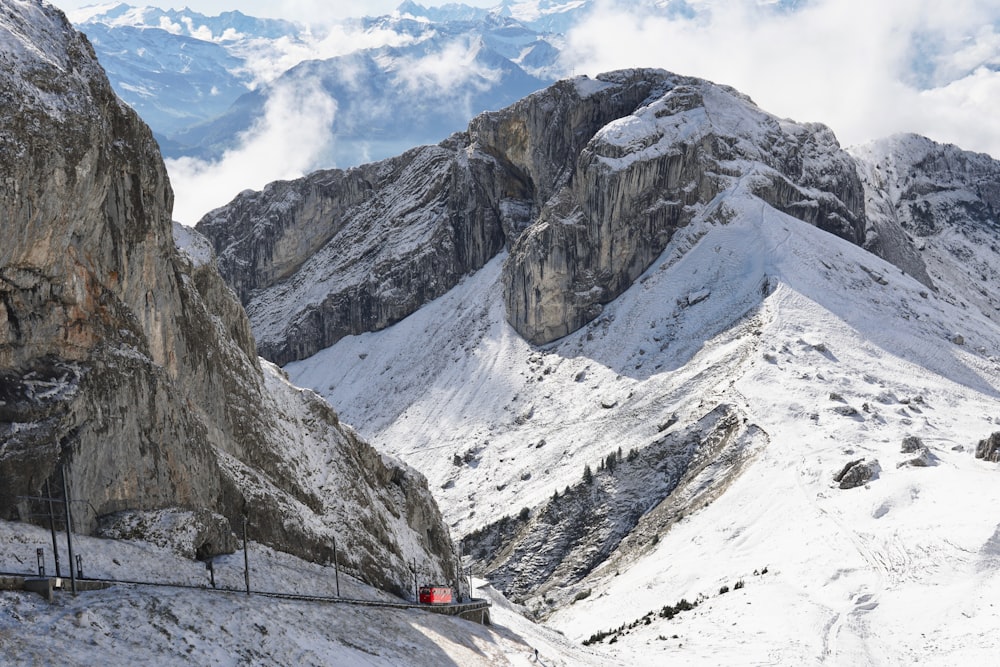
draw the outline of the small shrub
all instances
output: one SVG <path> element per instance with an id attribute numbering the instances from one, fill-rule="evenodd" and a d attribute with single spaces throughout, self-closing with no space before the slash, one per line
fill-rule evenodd
<path id="1" fill-rule="evenodd" d="M 730 589 L 728 585 L 723 585 L 719 590 L 720 595 L 728 593 Z"/>
<path id="2" fill-rule="evenodd" d="M 733 585 L 734 590 L 738 590 L 743 588 L 744 584 L 743 580 L 739 580 Z"/>

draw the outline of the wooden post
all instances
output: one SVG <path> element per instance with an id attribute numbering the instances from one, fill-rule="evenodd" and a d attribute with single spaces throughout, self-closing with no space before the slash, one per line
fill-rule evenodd
<path id="1" fill-rule="evenodd" d="M 64 497 L 67 539 L 68 545 L 71 586 L 74 597 L 77 595 L 77 585 L 74 564 L 74 556 L 72 540 L 72 518 L 68 485 L 66 477 L 66 467 L 64 463 L 61 467 Z"/>

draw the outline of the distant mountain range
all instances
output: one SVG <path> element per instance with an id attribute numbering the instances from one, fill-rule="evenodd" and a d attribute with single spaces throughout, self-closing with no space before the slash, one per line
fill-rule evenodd
<path id="1" fill-rule="evenodd" d="M 473 116 L 485 110 L 496 110 L 558 79 L 561 35 L 589 6 L 591 2 L 502 4 L 492 11 L 455 4 L 431 9 L 406 1 L 392 15 L 344 20 L 323 35 L 295 22 L 251 17 L 236 11 L 210 17 L 187 9 L 169 11 L 125 5 L 81 10 L 70 17 L 89 38 L 115 90 L 152 127 L 165 157 L 217 158 L 239 145 L 244 135 L 264 120 L 269 100 L 282 88 L 308 85 L 329 97 L 337 110 L 331 123 L 329 148 L 315 165 L 345 167 L 394 155 L 410 147 L 437 142 L 464 128 Z"/>

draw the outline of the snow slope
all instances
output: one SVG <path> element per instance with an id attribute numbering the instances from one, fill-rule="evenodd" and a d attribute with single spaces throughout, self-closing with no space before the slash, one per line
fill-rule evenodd
<path id="1" fill-rule="evenodd" d="M 658 616 L 617 638 L 612 648 L 621 664 L 660 664 L 664 659 L 700 664 L 953 664 L 958 657 L 979 665 L 1000 647 L 996 626 L 997 554 L 997 466 L 972 457 L 976 442 L 998 428 L 1000 330 L 981 311 L 942 299 L 899 269 L 858 248 L 768 207 L 737 183 L 676 237 L 658 261 L 592 325 L 540 349 L 526 344 L 503 319 L 499 258 L 449 293 L 388 330 L 350 338 L 287 369 L 296 383 L 315 388 L 368 438 L 425 472 L 455 533 L 461 536 L 527 506 L 533 513 L 615 449 L 645 448 L 675 419 L 680 429 L 722 402 L 736 405 L 770 440 L 739 479 L 706 507 L 691 507 L 664 533 L 644 534 L 642 519 L 628 544 L 578 584 L 579 601 L 554 606 L 533 598 L 527 605 L 577 641 L 637 620 L 683 598 L 702 603 L 670 620 Z M 863 487 L 841 490 L 832 480 L 847 462 L 863 457 L 880 461 L 879 475 Z M 933 455 L 931 467 L 900 465 L 915 457 L 900 452 L 905 437 L 918 435 Z M 720 596 L 720 589 L 742 579 L 744 586 Z"/>
<path id="2" fill-rule="evenodd" d="M 498 599 L 492 610 L 493 627 L 420 611 L 272 599 L 244 593 L 242 553 L 215 559 L 216 584 L 233 592 L 212 591 L 204 565 L 147 543 L 74 537 L 74 550 L 82 556 L 86 576 L 195 585 L 206 590 L 120 585 L 101 591 L 81 592 L 77 597 L 57 592 L 54 604 L 33 593 L 0 592 L 0 648 L 6 664 L 149 665 L 321 665 L 351 666 L 531 665 L 534 647 L 549 665 L 603 665 L 608 660 L 599 649 L 579 648 L 559 634 L 528 623 L 485 586 L 475 594 Z M 252 590 L 335 596 L 336 588 L 333 569 L 308 563 L 250 542 L 249 557 Z M 48 572 L 53 572 L 49 531 L 22 524 L 0 522 L 0 562 L 14 565 L 19 573 L 34 573 L 36 547 L 45 549 Z M 340 572 L 340 594 L 347 599 L 394 600 Z M 68 556 L 61 533 L 59 539 L 64 576 Z"/>

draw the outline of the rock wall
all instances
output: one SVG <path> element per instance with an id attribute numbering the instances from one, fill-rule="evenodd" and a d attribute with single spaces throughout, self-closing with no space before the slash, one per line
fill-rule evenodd
<path id="1" fill-rule="evenodd" d="M 48 482 L 59 489 L 64 465 L 72 494 L 93 509 L 77 517 L 77 530 L 93 531 L 100 516 L 128 509 L 210 508 L 237 526 L 249 512 L 252 538 L 312 559 L 328 559 L 336 535 L 362 577 L 391 590 L 409 591 L 408 562 L 417 557 L 432 574 L 453 575 L 451 542 L 421 475 L 399 463 L 385 460 L 338 421 L 335 412 L 313 394 L 291 387 L 274 366 L 260 364 L 247 317 L 211 261 L 198 261 L 176 249 L 170 216 L 172 195 L 163 163 L 149 129 L 115 97 L 87 42 L 52 6 L 28 1 L 5 5 L 0 22 L 0 202 L 0 430 L 0 517 L 28 519 L 33 507 L 22 496 L 38 495 Z"/>
<path id="2" fill-rule="evenodd" d="M 496 166 L 468 158 L 462 145 L 447 142 L 439 146 L 419 148 L 391 160 L 344 171 L 322 171 L 295 182 L 270 184 L 263 192 L 245 192 L 231 204 L 206 216 L 196 228 L 210 238 L 220 258 L 220 271 L 240 295 L 252 319 L 261 355 L 279 363 L 307 357 L 344 336 L 387 327 L 452 288 L 463 276 L 480 268 L 504 247 L 504 214 L 493 192 L 502 183 L 490 177 Z"/>

